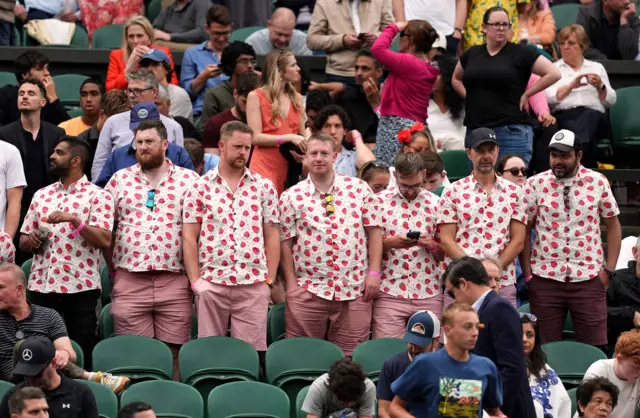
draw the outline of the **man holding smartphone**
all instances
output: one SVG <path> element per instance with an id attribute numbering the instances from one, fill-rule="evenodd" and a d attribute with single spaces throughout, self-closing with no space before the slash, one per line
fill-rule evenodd
<path id="1" fill-rule="evenodd" d="M 373 338 L 401 338 L 405 332 L 408 319 L 417 311 L 429 310 L 441 318 L 443 306 L 443 293 L 439 278 L 441 273 L 439 263 L 443 258 L 443 253 L 434 239 L 437 227 L 436 217 L 438 197 L 422 188 L 425 175 L 423 158 L 418 153 L 406 153 L 397 155 L 395 162 L 396 187 L 381 193 L 380 197 L 382 201 L 383 247 L 382 279 L 379 293 L 374 302 L 372 328 Z"/>

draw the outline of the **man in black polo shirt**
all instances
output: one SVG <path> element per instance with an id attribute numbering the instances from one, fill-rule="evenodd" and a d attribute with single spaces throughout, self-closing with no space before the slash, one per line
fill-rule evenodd
<path id="1" fill-rule="evenodd" d="M 17 361 L 13 371 L 13 375 L 25 377 L 25 382 L 17 385 L 6 393 L 0 404 L 0 418 L 10 418 L 8 400 L 14 391 L 26 386 L 34 386 L 40 388 L 45 394 L 49 408 L 49 417 L 54 418 L 98 418 L 99 414 L 94 396 L 89 387 L 59 374 L 56 367 L 55 348 L 51 340 L 45 337 L 29 337 L 24 340 L 17 353 Z"/>

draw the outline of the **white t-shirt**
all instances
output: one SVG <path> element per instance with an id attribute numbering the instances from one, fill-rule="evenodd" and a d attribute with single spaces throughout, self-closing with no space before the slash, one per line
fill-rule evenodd
<path id="1" fill-rule="evenodd" d="M 407 21 L 415 19 L 428 21 L 437 31 L 441 32 L 446 36 L 453 34 L 455 22 L 456 0 L 404 0 L 404 4 L 405 20 Z"/>
<path id="2" fill-rule="evenodd" d="M 620 392 L 617 405 L 611 413 L 610 418 L 627 418 L 634 417 L 638 395 L 639 384 L 638 380 L 631 382 L 622 380 L 617 377 L 614 371 L 614 359 L 600 360 L 590 366 L 585 375 L 584 379 L 596 377 L 605 377 L 617 386 Z M 576 412 L 574 418 L 578 416 Z"/>
<path id="3" fill-rule="evenodd" d="M 429 102 L 427 122 L 428 127 L 436 141 L 442 143 L 442 148 L 438 150 L 463 150 L 466 131 L 466 128 L 463 123 L 464 114 L 459 119 L 454 120 L 449 109 L 443 114 L 438 105 L 431 99 Z"/>
<path id="4" fill-rule="evenodd" d="M 18 149 L 13 145 L 0 140 L 0 230 L 4 230 L 7 205 L 7 190 L 16 187 L 23 187 L 27 185 L 24 172 L 21 156 Z"/>

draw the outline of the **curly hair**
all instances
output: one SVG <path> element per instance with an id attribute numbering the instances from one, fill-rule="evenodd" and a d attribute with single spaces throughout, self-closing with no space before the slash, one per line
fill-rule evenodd
<path id="1" fill-rule="evenodd" d="M 228 76 L 231 77 L 235 71 L 238 58 L 242 55 L 248 55 L 255 58 L 256 54 L 254 48 L 245 42 L 235 41 L 228 44 L 223 50 L 221 57 L 221 65 L 223 73 Z"/>
<path id="2" fill-rule="evenodd" d="M 347 114 L 344 109 L 340 106 L 331 104 L 324 107 L 320 110 L 315 120 L 314 126 L 316 130 L 320 131 L 331 116 L 338 116 L 340 119 L 346 132 L 350 130 L 351 122 Z"/>
<path id="3" fill-rule="evenodd" d="M 635 329 L 629 331 L 623 332 L 619 337 L 616 343 L 615 347 L 615 351 L 616 355 L 620 355 L 625 358 L 632 359 L 636 364 L 640 364 L 640 330 Z"/>
<path id="4" fill-rule="evenodd" d="M 361 399 L 366 389 L 365 380 L 367 376 L 362 366 L 354 361 L 350 358 L 343 358 L 333 363 L 330 368 L 328 374 L 329 376 L 327 386 L 330 392 L 341 402 L 354 402 Z"/>

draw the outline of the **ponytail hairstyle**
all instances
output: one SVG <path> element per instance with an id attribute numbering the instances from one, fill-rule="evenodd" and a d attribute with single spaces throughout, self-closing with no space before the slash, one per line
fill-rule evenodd
<path id="1" fill-rule="evenodd" d="M 289 50 L 276 49 L 269 53 L 265 58 L 264 66 L 261 78 L 261 85 L 263 90 L 266 94 L 268 99 L 272 102 L 271 109 L 272 113 L 271 117 L 273 123 L 277 123 L 280 111 L 280 99 L 279 94 L 283 83 L 285 83 L 284 87 L 284 91 L 291 101 L 297 111 L 303 111 L 303 107 L 293 83 L 289 81 L 284 81 L 281 76 L 280 72 L 285 70 L 290 57 L 294 57 L 293 53 Z"/>
<path id="2" fill-rule="evenodd" d="M 409 36 L 415 48 L 415 52 L 428 53 L 432 48 L 433 43 L 439 38 L 439 36 L 435 29 L 425 20 L 409 20 L 404 31 L 405 36 Z"/>

